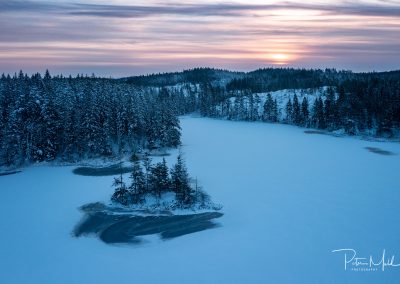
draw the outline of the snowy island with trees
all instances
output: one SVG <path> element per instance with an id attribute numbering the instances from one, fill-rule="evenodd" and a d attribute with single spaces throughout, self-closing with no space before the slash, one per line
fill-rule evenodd
<path id="1" fill-rule="evenodd" d="M 121 173 L 114 181 L 113 185 L 115 191 L 111 199 L 117 205 L 129 206 L 130 208 L 166 210 L 184 209 L 197 210 L 217 210 L 221 209 L 221 205 L 212 204 L 210 197 L 202 189 L 198 184 L 197 179 L 194 182 L 189 176 L 182 154 L 179 154 L 176 162 L 170 170 L 164 157 L 161 162 L 153 164 L 149 157 L 145 156 L 142 163 L 138 160 L 133 162 L 133 170 L 129 177 L 130 183 L 126 184 Z"/>

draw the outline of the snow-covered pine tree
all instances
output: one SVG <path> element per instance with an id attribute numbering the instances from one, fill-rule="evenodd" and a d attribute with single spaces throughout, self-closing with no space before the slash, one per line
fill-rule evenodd
<path id="1" fill-rule="evenodd" d="M 295 94 L 294 93 L 293 102 L 293 123 L 296 125 L 300 125 L 301 123 L 301 111 L 300 106 L 297 95 Z"/>
<path id="2" fill-rule="evenodd" d="M 145 193 L 146 187 L 146 181 L 144 172 L 140 163 L 138 159 L 135 162 L 134 160 L 132 172 L 130 176 L 131 181 L 131 185 L 129 187 L 129 191 L 130 201 L 135 204 L 140 203 L 143 199 L 143 194 Z"/>
<path id="3" fill-rule="evenodd" d="M 321 97 L 320 97 L 316 99 L 314 103 L 313 108 L 312 118 L 313 126 L 320 129 L 325 129 L 325 121 L 324 108 L 324 104 Z"/>
<path id="4" fill-rule="evenodd" d="M 157 196 L 158 200 L 160 200 L 161 196 L 162 193 L 168 191 L 170 187 L 170 182 L 169 171 L 168 167 L 164 158 L 163 157 L 163 161 L 156 164 L 151 168 L 151 174 L 150 179 L 152 192 Z"/>
<path id="5" fill-rule="evenodd" d="M 151 178 L 152 166 L 152 162 L 151 158 L 147 155 L 146 154 L 143 160 L 144 175 L 145 179 L 145 193 L 150 193 L 152 189 L 151 184 Z"/>
<path id="6" fill-rule="evenodd" d="M 255 103 L 254 96 L 251 92 L 247 92 L 246 94 L 247 102 L 248 102 L 247 109 L 246 120 L 253 121 L 255 120 Z"/>
<path id="7" fill-rule="evenodd" d="M 194 192 L 190 186 L 189 175 L 184 161 L 180 153 L 177 158 L 176 164 L 172 167 L 171 172 L 171 186 L 173 190 L 176 194 L 176 198 L 178 202 L 184 205 L 188 205 L 192 204 L 195 200 L 194 199 Z"/>
<path id="8" fill-rule="evenodd" d="M 278 122 L 279 120 L 279 113 L 278 104 L 276 98 L 275 98 L 273 102 L 272 113 L 272 122 Z"/>
<path id="9" fill-rule="evenodd" d="M 270 93 L 268 93 L 267 96 L 266 100 L 264 104 L 263 111 L 263 120 L 268 122 L 272 122 L 273 120 L 273 115 L 274 109 L 273 111 L 274 103 L 274 102 Z"/>
<path id="10" fill-rule="evenodd" d="M 289 124 L 293 122 L 293 105 L 290 97 L 286 105 L 286 123 L 290 123 Z"/>
<path id="11" fill-rule="evenodd" d="M 308 127 L 309 125 L 309 105 L 308 101 L 307 96 L 304 96 L 301 105 L 301 121 L 302 125 Z"/>
<path id="12" fill-rule="evenodd" d="M 115 202 L 119 203 L 123 205 L 128 205 L 129 199 L 129 192 L 123 179 L 122 172 L 118 178 L 114 178 L 113 186 L 115 191 L 114 192 L 111 199 Z"/>

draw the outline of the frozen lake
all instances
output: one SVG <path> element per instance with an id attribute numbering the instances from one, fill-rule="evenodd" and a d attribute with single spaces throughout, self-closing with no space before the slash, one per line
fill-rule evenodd
<path id="1" fill-rule="evenodd" d="M 201 118 L 185 117 L 181 121 L 183 132 L 183 150 L 190 174 L 197 178 L 215 202 L 223 204 L 223 216 L 217 220 L 221 227 L 164 241 L 153 235 L 145 237 L 146 244 L 138 246 L 122 246 L 108 245 L 95 238 L 74 238 L 71 233 L 82 215 L 76 208 L 90 202 L 107 201 L 112 193 L 112 176 L 93 177 L 74 175 L 71 167 L 32 167 L 13 175 L 0 176 L 0 283 L 248 283 L 397 283 L 400 279 L 400 267 L 387 266 L 383 272 L 379 265 L 376 271 L 352 271 L 350 262 L 344 270 L 344 253 L 331 251 L 336 249 L 351 248 L 357 251 L 357 256 L 369 258 L 371 254 L 378 263 L 385 248 L 385 261 L 395 256 L 394 264 L 400 263 L 400 144 L 372 142 L 349 138 L 340 138 L 323 135 L 304 134 L 304 129 L 282 125 L 224 121 Z M 389 152 L 395 155 L 383 155 L 376 151 L 369 151 L 366 147 Z M 176 154 L 175 150 L 172 155 L 167 157 L 168 162 L 174 162 Z"/>

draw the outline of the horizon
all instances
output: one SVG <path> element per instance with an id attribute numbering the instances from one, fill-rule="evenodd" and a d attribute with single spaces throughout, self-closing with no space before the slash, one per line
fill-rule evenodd
<path id="1" fill-rule="evenodd" d="M 383 72 L 400 69 L 400 4 L 390 0 L 338 1 L 322 1 L 314 0 L 304 4 L 299 1 L 254 0 L 216 1 L 205 0 L 197 1 L 186 0 L 178 2 L 171 1 L 161 4 L 155 0 L 130 2 L 125 0 L 83 0 L 78 2 L 50 0 L 36 1 L 0 0 L 0 24 L 2 28 L 0 35 L 0 73 L 13 74 L 22 70 L 29 74 L 48 69 L 52 74 L 93 74 L 97 76 L 117 78 L 161 73 L 178 72 L 203 66 L 219 69 L 248 72 L 262 68 L 289 68 L 350 70 L 354 72 Z"/>
<path id="2" fill-rule="evenodd" d="M 243 71 L 237 70 L 202 66 L 198 66 L 200 67 L 196 67 L 174 71 L 156 72 L 150 73 L 146 73 L 116 77 L 109 75 L 99 75 L 93 72 L 89 73 L 63 74 L 65 73 L 54 73 L 49 69 L 42 71 L 25 72 L 24 70 L 20 70 L 15 72 L 9 73 L 3 72 L 0 74 L 6 76 L 10 75 L 10 77 L 17 76 L 21 71 L 24 75 L 31 76 L 39 74 L 43 77 L 48 70 L 51 77 L 60 77 L 67 78 L 71 76 L 73 78 L 77 78 L 78 76 L 89 77 L 94 76 L 95 78 L 106 79 L 120 79 L 134 77 L 140 77 L 153 76 L 173 74 L 178 73 L 189 72 L 198 69 L 208 69 L 218 71 L 222 71 L 234 73 L 242 73 L 246 74 L 266 69 L 285 69 L 304 70 L 308 71 L 313 70 L 320 70 L 324 72 L 327 70 L 334 70 L 337 72 L 351 72 L 355 74 L 366 74 L 400 72 L 400 68 L 396 69 L 377 71 L 374 70 L 370 71 L 356 71 L 348 69 L 326 68 L 319 68 L 287 67 L 282 67 L 277 66 L 267 67 L 261 67 L 247 71 Z"/>

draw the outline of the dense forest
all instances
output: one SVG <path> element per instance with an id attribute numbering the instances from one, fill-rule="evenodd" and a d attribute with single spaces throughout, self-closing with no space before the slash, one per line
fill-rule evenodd
<path id="1" fill-rule="evenodd" d="M 204 95 L 199 104 L 201 113 L 206 116 L 222 117 L 238 120 L 258 120 L 270 122 L 280 122 L 332 131 L 341 129 L 352 135 L 363 134 L 388 137 L 396 136 L 400 127 L 400 71 L 377 73 L 354 73 L 346 71 L 326 70 L 270 69 L 263 69 L 246 74 L 243 78 L 235 78 L 227 84 L 225 90 L 218 86 L 209 85 L 203 88 Z M 260 107 L 260 94 L 283 89 L 299 89 L 303 92 L 310 92 L 324 86 L 329 86 L 311 103 L 305 96 L 300 102 L 296 95 L 290 98 L 283 107 L 285 116 L 279 116 L 279 106 L 270 94 Z M 264 111 L 256 112 L 261 107 Z"/>
<path id="2" fill-rule="evenodd" d="M 13 77 L 2 75 L 0 82 L 0 131 L 1 163 L 7 165 L 14 165 L 58 159 L 68 161 L 75 161 L 92 157 L 118 155 L 143 148 L 162 147 L 175 147 L 180 144 L 180 129 L 178 117 L 184 110 L 179 109 L 179 105 L 174 103 L 175 98 L 171 98 L 167 91 L 156 89 L 139 89 L 134 86 L 118 82 L 114 80 L 83 76 L 79 76 L 75 78 L 53 77 L 47 72 L 43 77 L 39 74 L 35 74 L 29 77 L 21 72 Z"/>
<path id="3" fill-rule="evenodd" d="M 197 112 L 204 116 L 238 120 L 277 122 L 321 129 L 329 131 L 342 130 L 349 134 L 363 134 L 388 137 L 398 136 L 400 127 L 400 71 L 363 73 L 354 73 L 349 71 L 279 68 L 268 68 L 246 73 L 206 68 L 197 68 L 181 72 L 157 74 L 116 79 L 110 79 L 79 75 L 75 77 L 51 76 L 48 71 L 43 75 L 38 73 L 28 76 L 22 72 L 12 75 L 2 75 L 0 81 L 0 165 L 16 165 L 55 160 L 76 161 L 92 157 L 121 155 L 144 149 L 179 146 L 180 140 L 179 115 Z M 323 92 L 310 97 L 293 93 L 282 107 L 272 92 L 284 89 L 296 89 L 306 94 L 320 88 Z"/>
<path id="4" fill-rule="evenodd" d="M 181 73 L 157 74 L 120 79 L 137 86 L 144 86 L 150 84 L 166 87 L 168 84 L 167 77 L 177 84 L 189 83 L 197 85 L 197 101 L 194 107 L 204 116 L 215 117 L 238 120 L 277 122 L 321 129 L 329 131 L 342 130 L 348 134 L 353 135 L 361 134 L 388 137 L 398 136 L 400 127 L 400 71 L 361 73 L 354 73 L 350 71 L 338 71 L 334 69 L 303 69 L 281 68 L 266 68 L 247 73 L 205 68 L 201 68 Z M 283 106 L 279 106 L 276 100 L 271 94 L 264 100 L 259 99 L 262 94 L 284 89 L 300 89 L 305 93 L 328 86 L 311 103 L 306 96 L 300 100 L 295 94 Z"/>

